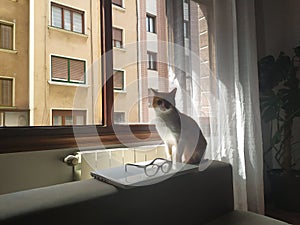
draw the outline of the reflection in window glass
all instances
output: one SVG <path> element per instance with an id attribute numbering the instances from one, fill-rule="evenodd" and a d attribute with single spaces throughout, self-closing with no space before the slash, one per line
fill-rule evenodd
<path id="1" fill-rule="evenodd" d="M 113 27 L 122 27 L 124 33 L 130 30 L 130 35 L 126 36 L 122 44 L 126 46 L 126 51 L 121 53 L 116 50 L 114 52 L 114 66 L 125 71 L 126 75 L 126 93 L 115 93 L 115 100 L 114 104 L 115 110 L 126 114 L 125 123 L 148 123 L 153 121 L 155 115 L 150 103 L 148 91 L 151 88 L 164 92 L 170 91 L 177 86 L 178 90 L 176 96 L 177 107 L 183 112 L 193 116 L 196 121 L 199 121 L 201 117 L 208 117 L 209 82 L 204 83 L 209 80 L 210 72 L 209 39 L 209 35 L 207 26 L 206 9 L 206 5 L 190 0 L 176 1 L 176 5 L 174 8 L 175 1 L 141 0 L 138 5 L 132 1 L 132 6 L 126 15 L 118 10 L 113 8 Z M 123 23 L 130 18 L 133 24 L 138 24 L 136 33 L 132 33 L 132 26 L 128 23 Z M 114 30 L 113 37 L 114 46 L 116 46 L 117 33 Z M 131 44 L 137 42 L 134 40 L 138 40 L 138 44 Z M 117 18 L 123 18 L 119 21 Z"/>

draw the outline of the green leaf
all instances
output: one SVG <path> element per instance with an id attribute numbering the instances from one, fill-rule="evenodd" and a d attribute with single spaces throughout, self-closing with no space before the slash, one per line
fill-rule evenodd
<path id="1" fill-rule="evenodd" d="M 277 109 L 276 111 L 274 107 L 269 107 L 265 109 L 262 114 L 263 121 L 267 123 L 275 119 L 277 119 Z"/>
<path id="2" fill-rule="evenodd" d="M 271 140 L 271 144 L 274 145 L 278 144 L 279 142 L 280 144 L 281 139 L 281 135 L 280 131 L 277 131 L 273 136 Z"/>

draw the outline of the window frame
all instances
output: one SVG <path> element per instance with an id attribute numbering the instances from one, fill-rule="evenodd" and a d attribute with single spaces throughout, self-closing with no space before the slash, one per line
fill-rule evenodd
<path id="1" fill-rule="evenodd" d="M 115 93 L 116 92 L 121 92 L 119 91 L 123 92 L 125 91 L 126 83 L 126 71 L 122 69 L 115 69 L 114 67 L 113 72 L 113 74 L 114 76 L 115 72 L 121 72 L 122 74 L 122 88 L 116 88 L 114 83 L 114 85 L 113 89 Z"/>
<path id="2" fill-rule="evenodd" d="M 158 68 L 156 67 L 158 66 L 157 63 L 157 58 L 158 54 L 156 52 L 148 51 L 147 52 L 147 70 L 150 70 L 157 71 Z"/>
<path id="3" fill-rule="evenodd" d="M 50 19 L 51 27 L 53 27 L 58 29 L 62 29 L 67 31 L 76 33 L 81 34 L 85 34 L 85 12 L 82 10 L 76 9 L 69 6 L 67 6 L 51 1 L 50 6 L 50 15 L 51 21 Z M 61 27 L 55 26 L 53 24 L 53 18 L 52 13 L 53 7 L 56 7 L 61 9 Z M 82 32 L 74 31 L 74 29 L 73 24 L 74 26 L 73 19 L 74 21 L 73 13 L 77 13 L 81 15 L 82 19 L 81 20 L 82 24 L 81 25 Z M 64 10 L 66 10 L 70 11 L 70 29 L 65 29 L 65 23 L 64 14 Z"/>
<path id="4" fill-rule="evenodd" d="M 88 110 L 71 109 L 58 109 L 55 108 L 51 109 L 52 119 L 52 126 L 68 126 L 66 125 L 65 124 L 65 118 L 66 116 L 70 116 L 72 117 L 73 125 L 76 119 L 76 116 L 81 115 L 84 117 L 84 124 L 82 125 L 86 125 L 87 111 Z M 53 124 L 54 120 L 55 114 L 58 114 L 62 116 L 62 125 L 55 125 Z"/>
<path id="5" fill-rule="evenodd" d="M 87 61 L 83 59 L 74 58 L 70 57 L 63 56 L 52 54 L 50 54 L 50 78 L 51 82 L 56 82 L 70 84 L 74 84 L 85 85 L 87 81 L 87 76 L 86 65 Z M 52 73 L 53 69 L 52 68 L 52 57 L 60 58 L 65 59 L 68 61 L 68 77 L 67 81 L 66 79 L 54 78 L 53 80 Z M 84 63 L 84 80 L 82 81 L 77 80 L 73 80 L 71 79 L 70 66 L 70 62 L 71 60 L 75 61 L 79 61 Z"/>
<path id="6" fill-rule="evenodd" d="M 146 16 L 146 30 L 147 32 L 156 34 L 157 33 L 156 28 L 157 28 L 156 23 L 156 16 L 155 16 L 151 14 L 147 13 Z M 154 26 L 151 26 L 151 22 L 150 22 L 152 19 L 152 25 Z"/>
<path id="7" fill-rule="evenodd" d="M 121 4 L 119 4 L 113 0 L 112 0 L 112 4 L 118 7 L 124 8 L 124 4 L 123 0 L 119 0 L 121 1 Z"/>
<path id="8" fill-rule="evenodd" d="M 3 108 L 13 108 L 15 104 L 15 79 L 14 77 L 10 77 L 0 76 L 0 80 L 11 80 L 11 105 L 1 105 L 0 103 L 0 109 Z"/>
<path id="9" fill-rule="evenodd" d="M 114 99 L 113 94 L 113 82 L 112 75 L 113 71 L 112 54 L 107 54 L 113 49 L 112 40 L 112 4 L 111 0 L 100 0 L 101 36 L 101 46 L 102 64 L 102 79 L 107 81 L 103 84 L 102 93 L 102 102 L 103 106 L 102 113 L 103 125 L 92 125 L 76 126 L 76 138 L 73 126 L 52 127 L 52 126 L 3 127 L 0 128 L 1 146 L 0 154 L 21 152 L 53 150 L 69 148 L 74 150 L 78 149 L 78 141 L 86 143 L 86 147 L 102 149 L 114 147 L 135 146 L 141 145 L 158 144 L 162 143 L 161 139 L 156 130 L 154 125 L 140 125 L 134 124 L 130 125 L 123 125 L 113 124 L 113 105 Z M 129 126 L 132 133 L 128 135 L 128 126 Z M 103 145 L 99 147 L 99 138 Z M 114 131 L 117 130 L 118 134 Z"/>
<path id="10" fill-rule="evenodd" d="M 112 44 L 113 48 L 119 49 L 123 49 L 124 47 L 124 29 L 114 26 L 112 28 L 112 32 L 113 34 L 114 29 L 117 30 L 121 31 L 121 40 L 119 40 L 113 39 L 114 38 L 112 34 L 112 38 Z M 120 46 L 116 46 L 118 45 L 115 43 L 120 42 Z"/>
<path id="11" fill-rule="evenodd" d="M 9 48 L 4 48 L 0 46 L 1 51 L 2 50 L 13 51 L 15 50 L 15 24 L 16 23 L 3 20 L 0 20 L 0 27 L 3 23 L 3 25 L 10 26 L 12 27 L 12 31 L 11 36 L 12 34 L 12 41 L 11 39 L 12 44 L 12 48 L 11 49 Z M 0 41 L 1 43 L 1 38 Z"/>

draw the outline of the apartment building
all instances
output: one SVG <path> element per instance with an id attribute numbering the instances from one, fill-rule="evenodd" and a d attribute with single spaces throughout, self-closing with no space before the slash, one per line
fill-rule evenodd
<path id="1" fill-rule="evenodd" d="M 0 126 L 25 126 L 29 124 L 29 58 L 28 54 L 29 42 L 29 0 L 1 0 L 0 3 Z"/>
<path id="2" fill-rule="evenodd" d="M 113 34 L 113 53 L 114 85 L 114 121 L 117 123 L 137 123 L 140 121 L 139 108 L 139 91 L 137 55 L 138 54 L 137 47 L 138 34 L 136 10 L 137 10 L 137 0 L 112 0 L 112 12 Z"/>
<path id="3" fill-rule="evenodd" d="M 33 45 L 30 50 L 33 56 L 32 69 L 30 76 L 32 88 L 31 96 L 32 102 L 31 115 L 32 125 L 70 125 L 74 124 L 79 125 L 101 123 L 101 108 L 97 102 L 101 97 L 100 54 L 100 25 L 99 0 L 81 1 L 64 0 L 54 1 L 48 0 L 46 1 L 31 1 L 31 6 L 30 19 L 33 32 L 34 30 Z"/>
<path id="4" fill-rule="evenodd" d="M 46 126 L 101 124 L 102 120 L 102 91 L 101 66 L 100 2 L 96 0 L 83 1 L 61 0 L 36 1 L 32 0 L 2 0 L 1 5 L 0 32 L 1 38 L 0 55 L 2 64 L 0 70 L 0 125 L 5 126 L 39 125 Z M 189 113 L 193 113 L 193 107 L 207 115 L 210 102 L 210 69 L 209 45 L 205 6 L 189 0 L 176 1 L 173 7 L 168 7 L 169 1 L 149 0 L 112 0 L 112 5 L 114 72 L 113 76 L 114 84 L 114 122 L 119 123 L 149 123 L 154 117 L 154 112 L 149 105 L 149 88 L 161 91 L 168 91 L 176 86 L 169 76 L 177 75 L 179 85 L 190 98 L 185 97 L 182 92 L 176 94 L 182 99 L 182 104 L 178 104 L 181 110 Z M 198 61 L 193 63 L 195 55 Z M 170 43 L 181 47 L 173 47 Z"/>

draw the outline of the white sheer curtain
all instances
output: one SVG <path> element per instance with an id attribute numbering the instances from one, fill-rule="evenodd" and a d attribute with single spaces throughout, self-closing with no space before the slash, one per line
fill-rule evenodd
<path id="1" fill-rule="evenodd" d="M 207 158 L 225 161 L 231 163 L 233 167 L 235 209 L 248 210 L 264 214 L 263 184 L 263 167 L 262 140 L 260 123 L 259 98 L 257 72 L 257 61 L 256 46 L 254 0 L 213 0 L 211 6 L 209 16 L 209 24 L 210 32 L 213 33 L 213 42 L 215 58 L 215 76 L 211 76 L 211 85 L 213 90 L 210 101 L 211 105 L 210 112 L 210 134 L 206 157 Z"/>

